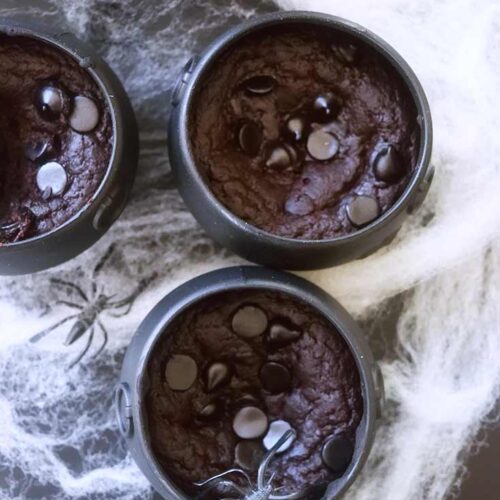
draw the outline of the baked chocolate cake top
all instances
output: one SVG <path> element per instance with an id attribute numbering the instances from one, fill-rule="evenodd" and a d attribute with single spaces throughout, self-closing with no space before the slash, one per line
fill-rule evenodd
<path id="1" fill-rule="evenodd" d="M 280 488 L 280 494 L 302 491 L 309 486 L 319 485 L 322 492 L 328 482 L 342 475 L 351 461 L 355 442 L 355 433 L 363 413 L 363 401 L 358 370 L 350 349 L 332 324 L 310 305 L 288 295 L 266 290 L 238 290 L 213 295 L 192 305 L 169 325 L 154 348 L 147 365 L 149 383 L 142 410 L 146 420 L 152 449 L 165 474 L 189 494 L 205 492 L 204 498 L 220 498 L 221 491 L 194 485 L 232 468 L 237 468 L 248 474 L 254 488 L 257 469 L 264 456 L 290 428 L 295 433 L 279 447 L 269 465 L 267 479 L 273 474 L 272 488 Z M 243 488 L 251 487 L 243 474 L 233 473 L 229 479 Z M 318 498 L 310 491 L 304 498 Z"/>
<path id="2" fill-rule="evenodd" d="M 0 35 L 0 136 L 1 167 L 0 172 L 0 244 L 16 242 L 47 232 L 63 224 L 87 204 L 99 187 L 108 168 L 111 156 L 114 136 L 111 116 L 106 102 L 96 82 L 87 70 L 83 68 L 68 54 L 48 43 L 26 37 Z"/>
<path id="3" fill-rule="evenodd" d="M 374 49 L 354 38 L 322 28 L 291 24 L 286 26 L 262 29 L 241 39 L 222 54 L 207 71 L 191 105 L 189 126 L 192 150 L 198 167 L 216 198 L 238 217 L 261 229 L 279 236 L 315 240 L 328 239 L 348 234 L 370 223 L 390 208 L 402 194 L 415 168 L 419 145 L 417 113 L 411 94 L 397 71 Z"/>

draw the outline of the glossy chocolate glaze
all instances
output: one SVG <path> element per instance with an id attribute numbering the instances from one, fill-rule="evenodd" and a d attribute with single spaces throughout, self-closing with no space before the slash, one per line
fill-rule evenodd
<path id="1" fill-rule="evenodd" d="M 288 25 L 259 31 L 242 39 L 217 59 L 198 90 L 191 109 L 190 132 L 194 157 L 209 186 L 219 201 L 240 218 L 270 233 L 300 239 L 322 240 L 348 234 L 359 229 L 348 218 L 347 207 L 356 195 L 366 195 L 376 198 L 381 215 L 392 206 L 403 192 L 415 167 L 419 144 L 417 113 L 410 94 L 396 70 L 374 50 L 351 38 L 318 28 Z M 374 176 L 373 157 L 384 144 L 392 145 L 399 154 L 401 175 L 390 183 L 379 180 Z M 307 151 L 307 135 L 320 128 L 337 137 L 339 149 L 333 158 L 322 161 L 315 160 Z M 255 156 L 242 149 L 238 136 L 242 123 L 258 124 L 264 137 Z M 273 168 L 266 165 L 270 155 L 269 150 L 284 143 L 294 148 L 298 160 L 286 168 Z M 314 102 L 318 96 L 333 95 L 336 109 L 331 117 L 318 123 L 315 117 Z M 296 143 L 284 131 L 288 117 L 305 117 L 308 130 L 306 137 Z M 258 95 L 248 91 L 244 82 L 257 75 L 271 76 L 276 83 L 272 91 Z"/>
<path id="2" fill-rule="evenodd" d="M 72 58 L 49 44 L 29 38 L 0 35 L 0 104 L 2 111 L 0 118 L 0 146 L 1 154 L 0 185 L 0 244 L 21 240 L 50 231 L 68 220 L 88 203 L 100 185 L 109 165 L 113 141 L 113 125 L 107 105 L 96 83 L 87 71 Z M 98 125 L 90 132 L 82 134 L 71 129 L 69 122 L 71 111 L 71 97 L 79 95 L 90 97 L 97 105 L 100 113 Z M 46 161 L 56 161 L 65 168 L 68 179 L 65 191 L 60 195 L 44 199 L 36 181 L 37 169 Z M 53 119 L 43 117 L 36 105 L 37 94 L 44 85 L 54 85 L 60 88 L 70 97 L 61 114 Z M 38 159 L 33 161 L 25 153 L 26 148 L 33 147 L 39 142 L 48 143 L 47 152 L 42 161 Z M 12 230 L 1 230 L 1 226 L 15 225 Z"/>
<path id="3" fill-rule="evenodd" d="M 282 293 L 255 290 L 222 293 L 203 300 L 187 309 L 166 330 L 156 346 L 148 362 L 149 388 L 142 408 L 148 427 L 151 445 L 158 461 L 168 476 L 189 493 L 194 493 L 193 482 L 203 480 L 238 465 L 235 461 L 235 447 L 240 440 L 233 430 L 233 420 L 245 396 L 252 396 L 271 421 L 284 419 L 297 431 L 297 438 L 290 448 L 271 462 L 270 472 L 275 472 L 274 486 L 282 486 L 289 492 L 300 490 L 306 486 L 332 480 L 335 476 L 321 461 L 321 447 L 329 436 L 342 435 L 352 440 L 363 413 L 363 404 L 359 374 L 353 357 L 343 338 L 327 320 L 309 305 Z M 269 329 L 262 335 L 246 339 L 234 333 L 231 326 L 234 313 L 246 304 L 253 304 L 265 311 L 270 325 L 283 324 L 303 332 L 298 338 L 278 347 L 269 344 Z M 188 355 L 196 361 L 199 375 L 193 385 L 185 392 L 172 391 L 165 378 L 165 365 L 175 354 Z M 291 373 L 291 388 L 284 393 L 272 394 L 264 389 L 259 374 L 263 365 L 270 360 L 285 365 Z M 212 391 L 207 391 L 204 375 L 208 366 L 215 362 L 227 363 L 233 374 L 229 382 Z M 216 403 L 220 409 L 211 420 L 200 419 L 200 411 L 210 403 Z"/>

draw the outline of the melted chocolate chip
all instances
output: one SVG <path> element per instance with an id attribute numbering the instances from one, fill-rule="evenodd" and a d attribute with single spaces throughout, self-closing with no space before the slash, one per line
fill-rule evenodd
<path id="1" fill-rule="evenodd" d="M 222 406 L 220 402 L 214 401 L 206 405 L 198 412 L 197 416 L 199 420 L 206 421 L 213 421 L 220 417 L 222 413 Z"/>
<path id="2" fill-rule="evenodd" d="M 276 146 L 271 150 L 266 162 L 267 167 L 279 170 L 284 169 L 290 166 L 292 162 L 292 158 L 288 149 L 282 146 Z"/>
<path id="3" fill-rule="evenodd" d="M 322 161 L 329 160 L 335 156 L 339 148 L 339 142 L 336 136 L 329 132 L 322 130 L 314 130 L 309 136 L 307 142 L 307 151 L 314 159 Z"/>
<path id="4" fill-rule="evenodd" d="M 250 471 L 257 471 L 261 461 L 265 453 L 265 450 L 260 442 L 256 441 L 240 441 L 235 448 L 235 462 L 244 469 Z"/>
<path id="5" fill-rule="evenodd" d="M 286 136 L 291 140 L 296 142 L 301 141 L 304 137 L 306 129 L 306 123 L 304 119 L 299 117 L 292 117 L 286 122 L 285 131 Z"/>
<path id="6" fill-rule="evenodd" d="M 335 436 L 327 440 L 322 449 L 321 455 L 324 463 L 328 468 L 337 473 L 343 473 L 351 462 L 354 451 L 354 447 L 352 441 L 346 437 L 342 436 Z"/>
<path id="7" fill-rule="evenodd" d="M 167 383 L 172 390 L 177 391 L 184 391 L 189 389 L 194 383 L 197 377 L 198 370 L 195 360 L 189 356 L 185 355 L 173 355 L 166 365 L 165 376 Z"/>
<path id="8" fill-rule="evenodd" d="M 287 151 L 290 157 L 292 164 L 296 163 L 298 161 L 299 157 L 299 155 L 297 151 L 294 147 L 289 144 L 284 144 L 284 147 Z"/>
<path id="9" fill-rule="evenodd" d="M 281 322 L 276 322 L 271 325 L 267 338 L 270 344 L 277 347 L 281 347 L 289 344 L 299 339 L 302 334 L 302 331 L 292 326 L 288 326 Z"/>
<path id="10" fill-rule="evenodd" d="M 222 386 L 228 384 L 231 378 L 231 371 L 228 365 L 222 362 L 215 362 L 210 365 L 206 371 L 205 376 L 206 380 L 205 381 L 206 388 L 208 392 L 214 391 Z"/>
<path id="11" fill-rule="evenodd" d="M 305 193 L 300 193 L 291 196 L 285 203 L 285 211 L 292 215 L 307 215 L 313 212 L 315 208 L 313 200 Z"/>
<path id="12" fill-rule="evenodd" d="M 57 162 L 50 162 L 41 166 L 38 171 L 36 177 L 36 182 L 38 187 L 43 194 L 44 200 L 53 195 L 56 196 L 62 194 L 66 187 L 68 179 L 65 169 Z"/>
<path id="13" fill-rule="evenodd" d="M 278 420 L 271 422 L 267 433 L 263 439 L 263 444 L 266 449 L 269 450 L 275 445 L 288 430 L 292 429 L 289 423 L 283 420 Z M 296 437 L 291 436 L 277 449 L 276 453 L 282 453 L 288 449 L 289 449 Z"/>
<path id="14" fill-rule="evenodd" d="M 24 153 L 26 158 L 33 162 L 38 162 L 49 159 L 51 157 L 55 157 L 59 151 L 61 146 L 60 138 L 56 136 L 50 139 L 37 141 L 29 142 L 24 145 Z"/>
<path id="15" fill-rule="evenodd" d="M 54 120 L 61 114 L 66 106 L 68 98 L 61 88 L 53 86 L 45 86 L 40 89 L 37 95 L 35 104 L 41 116 L 48 120 Z"/>
<path id="16" fill-rule="evenodd" d="M 272 91 L 275 85 L 276 81 L 272 77 L 265 75 L 260 76 L 255 76 L 250 78 L 246 80 L 243 84 L 245 88 L 249 93 L 259 95 L 263 95 L 268 93 Z"/>
<path id="17" fill-rule="evenodd" d="M 45 155 L 48 148 L 48 141 L 37 141 L 35 142 L 31 142 L 24 145 L 24 153 L 27 159 L 31 160 L 33 162 Z"/>
<path id="18" fill-rule="evenodd" d="M 92 131 L 97 125 L 99 121 L 99 111 L 95 102 L 91 99 L 84 96 L 76 96 L 73 103 L 73 109 L 69 121 L 71 128 L 80 133 L 86 133 Z"/>
<path id="19" fill-rule="evenodd" d="M 268 421 L 267 417 L 263 411 L 256 407 L 249 406 L 241 409 L 238 412 L 235 416 L 233 422 L 233 430 L 241 439 L 254 439 L 260 437 L 266 432 L 268 425 Z"/>
<path id="20" fill-rule="evenodd" d="M 376 219 L 380 213 L 380 208 L 376 199 L 370 196 L 360 195 L 352 199 L 347 206 L 346 210 L 348 218 L 354 226 L 359 227 L 366 225 Z"/>
<path id="21" fill-rule="evenodd" d="M 239 409 L 248 406 L 257 406 L 255 407 L 261 406 L 261 402 L 254 396 L 251 394 L 244 394 L 239 398 L 237 399 L 234 406 Z"/>
<path id="22" fill-rule="evenodd" d="M 378 151 L 375 155 L 373 161 L 373 168 L 375 176 L 380 180 L 389 183 L 399 181 L 406 173 L 406 168 L 397 150 L 391 145 L 387 145 Z"/>
<path id="23" fill-rule="evenodd" d="M 318 96 L 315 100 L 312 107 L 312 115 L 314 120 L 318 122 L 323 123 L 331 120 L 335 118 L 338 113 L 339 109 L 338 105 L 332 93 L 327 93 L 327 94 Z"/>
<path id="24" fill-rule="evenodd" d="M 288 368 L 284 365 L 280 363 L 271 361 L 264 364 L 261 368 L 259 375 L 263 388 L 273 394 L 277 394 L 286 392 L 290 389 L 291 383 L 291 374 Z"/>
<path id="25" fill-rule="evenodd" d="M 264 333 L 268 325 L 268 321 L 266 313 L 263 310 L 256 306 L 250 305 L 245 305 L 238 309 L 233 316 L 232 321 L 232 328 L 235 333 L 241 337 L 250 338 L 258 336 Z"/>
<path id="26" fill-rule="evenodd" d="M 258 125 L 252 122 L 249 122 L 242 125 L 239 130 L 238 137 L 238 142 L 241 149 L 247 154 L 251 156 L 256 156 L 259 152 L 263 138 L 261 129 Z"/>

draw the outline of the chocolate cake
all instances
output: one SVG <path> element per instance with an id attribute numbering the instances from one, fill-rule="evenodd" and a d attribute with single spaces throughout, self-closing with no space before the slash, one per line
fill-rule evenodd
<path id="1" fill-rule="evenodd" d="M 192 151 L 196 164 L 216 198 L 238 217 L 267 232 L 284 237 L 314 240 L 329 239 L 349 234 L 373 222 L 396 202 L 406 187 L 415 168 L 419 147 L 417 112 L 412 97 L 400 74 L 374 49 L 349 35 L 299 24 L 262 29 L 242 38 L 217 58 L 197 90 L 190 112 L 190 134 Z"/>
<path id="2" fill-rule="evenodd" d="M 343 475 L 351 461 L 355 444 L 355 433 L 363 413 L 363 402 L 359 373 L 351 351 L 336 329 L 322 314 L 306 303 L 280 292 L 261 290 L 240 290 L 221 293 L 206 298 L 185 309 L 165 330 L 152 352 L 147 365 L 148 383 L 142 410 L 148 429 L 152 449 L 165 474 L 189 495 L 211 498 L 232 497 L 231 492 L 217 492 L 217 485 L 196 486 L 232 468 L 243 470 L 253 484 L 249 485 L 243 474 L 233 473 L 229 479 L 242 488 L 254 488 L 256 481 L 256 471 L 264 456 L 290 428 L 295 432 L 279 448 L 269 464 L 267 477 L 273 489 L 283 494 L 303 492 L 305 498 L 320 498 L 328 482 Z"/>
<path id="3" fill-rule="evenodd" d="M 0 104 L 2 111 L 0 118 L 0 244 L 16 242 L 50 231 L 64 223 L 87 205 L 100 186 L 110 161 L 114 136 L 111 116 L 106 101 L 91 74 L 69 55 L 56 47 L 42 41 L 30 38 L 0 34 Z"/>

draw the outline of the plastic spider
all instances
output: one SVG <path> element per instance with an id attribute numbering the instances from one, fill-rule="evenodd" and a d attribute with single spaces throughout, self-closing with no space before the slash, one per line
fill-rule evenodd
<path id="1" fill-rule="evenodd" d="M 121 317 L 127 315 L 130 311 L 134 302 L 139 295 L 152 281 L 156 277 L 156 273 L 140 281 L 130 294 L 118 300 L 114 300 L 115 295 L 107 296 L 98 287 L 96 278 L 104 265 L 109 259 L 115 248 L 113 243 L 93 269 L 91 291 L 87 294 L 78 284 L 56 278 L 50 280 L 54 286 L 72 291 L 81 299 L 79 303 L 67 300 L 58 300 L 55 304 L 60 304 L 79 311 L 72 314 L 30 338 L 30 342 L 36 343 L 62 325 L 70 321 L 75 320 L 64 342 L 65 347 L 71 345 L 88 332 L 88 336 L 84 347 L 77 357 L 70 363 L 69 368 L 74 366 L 87 354 L 98 328 L 102 334 L 103 340 L 101 345 L 93 357 L 98 356 L 106 346 L 109 336 L 107 330 L 99 317 L 102 312 L 123 309 L 122 311 L 108 314 L 114 317 Z"/>

